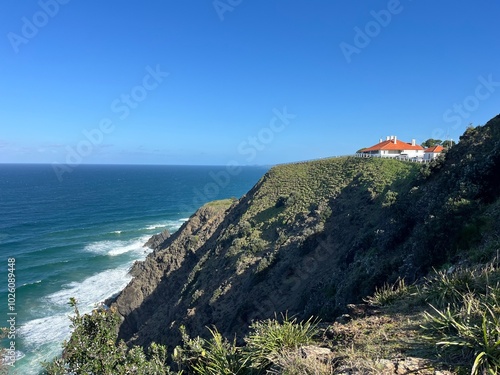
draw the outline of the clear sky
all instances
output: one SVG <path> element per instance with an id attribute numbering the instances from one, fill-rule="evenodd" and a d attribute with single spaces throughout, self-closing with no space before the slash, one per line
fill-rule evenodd
<path id="1" fill-rule="evenodd" d="M 429 138 L 458 138 L 469 124 L 481 125 L 500 112 L 500 33 L 498 27 L 500 1 L 356 0 L 144 0 L 3 0 L 0 5 L 0 162 L 196 164 L 270 164 L 349 154 L 391 134 L 409 142 L 413 137 L 420 143 Z"/>

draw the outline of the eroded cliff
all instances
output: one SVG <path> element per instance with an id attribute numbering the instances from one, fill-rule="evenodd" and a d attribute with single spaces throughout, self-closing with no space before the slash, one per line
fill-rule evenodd
<path id="1" fill-rule="evenodd" d="M 113 303 L 124 318 L 119 335 L 129 343 L 148 345 L 151 341 L 175 346 L 180 340 L 179 327 L 184 324 L 191 335 L 207 335 L 206 327 L 214 325 L 227 337 L 242 337 L 252 320 L 271 317 L 277 312 L 287 311 L 301 318 L 316 315 L 331 321 L 350 303 L 370 294 L 377 285 L 404 277 L 410 282 L 425 274 L 431 267 L 473 255 L 489 257 L 488 250 L 498 234 L 500 161 L 500 118 L 496 117 L 485 126 L 467 130 L 458 145 L 448 152 L 445 159 L 426 166 L 392 160 L 345 158 L 337 158 L 274 167 L 239 201 L 221 201 L 203 206 L 176 232 L 152 252 L 145 261 L 134 266 L 134 278 Z"/>

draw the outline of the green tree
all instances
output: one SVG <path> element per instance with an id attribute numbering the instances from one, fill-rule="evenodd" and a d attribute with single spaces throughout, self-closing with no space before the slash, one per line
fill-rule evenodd
<path id="1" fill-rule="evenodd" d="M 433 147 L 437 145 L 442 145 L 443 141 L 442 140 L 430 138 L 431 139 L 428 139 L 420 145 L 425 148 Z"/>

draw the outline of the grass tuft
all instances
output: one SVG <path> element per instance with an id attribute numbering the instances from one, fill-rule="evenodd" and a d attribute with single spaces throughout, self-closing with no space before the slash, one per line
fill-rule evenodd
<path id="1" fill-rule="evenodd" d="M 365 298 L 364 301 L 372 306 L 385 306 L 393 304 L 395 302 L 411 295 L 414 289 L 406 284 L 404 279 L 399 278 L 395 283 L 391 285 L 386 283 L 380 288 L 376 288 L 375 293 L 371 296 Z"/>
<path id="2" fill-rule="evenodd" d="M 304 322 L 297 322 L 296 319 L 289 319 L 287 315 L 283 315 L 281 323 L 276 319 L 255 322 L 250 326 L 251 332 L 245 340 L 247 344 L 246 350 L 251 361 L 255 367 L 262 368 L 267 368 L 281 357 L 284 352 L 297 349 L 301 346 L 311 344 L 314 336 L 318 333 L 317 325 L 317 321 L 311 318 Z"/>

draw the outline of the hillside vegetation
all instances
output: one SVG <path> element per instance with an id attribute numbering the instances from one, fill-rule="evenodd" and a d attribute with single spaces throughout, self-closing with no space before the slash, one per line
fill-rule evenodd
<path id="1" fill-rule="evenodd" d="M 480 351 L 474 339 L 484 328 L 493 341 L 499 334 L 496 301 L 498 268 L 495 263 L 500 241 L 500 120 L 498 116 L 484 126 L 468 129 L 457 144 L 438 160 L 426 165 L 381 159 L 336 158 L 273 167 L 239 202 L 226 201 L 204 206 L 177 232 L 132 270 L 135 277 L 110 306 L 120 317 L 118 337 L 129 345 L 148 347 L 153 343 L 165 345 L 164 351 L 150 357 L 177 363 L 188 373 L 298 373 L 397 373 L 406 366 L 416 373 L 437 373 L 443 365 L 453 371 L 469 371 Z M 314 342 L 331 350 L 329 360 L 313 355 L 312 364 L 303 364 L 296 351 Z M 475 368 L 495 371 L 494 363 L 500 356 L 494 347 L 479 359 L 492 359 Z M 440 358 L 437 342 L 449 342 L 438 347 L 460 347 L 459 353 Z M 397 362 L 402 355 L 419 357 L 413 364 Z M 333 322 L 347 312 L 344 322 L 315 324 L 310 318 Z M 289 345 L 282 338 L 288 336 L 305 338 Z M 233 368 L 228 372 L 221 372 L 214 363 Z M 288 349 L 266 352 L 274 339 L 274 347 Z M 471 323 L 470 333 L 462 329 L 465 321 Z M 300 366 L 319 366 L 312 372 Z M 279 312 L 292 318 L 279 319 Z"/>

